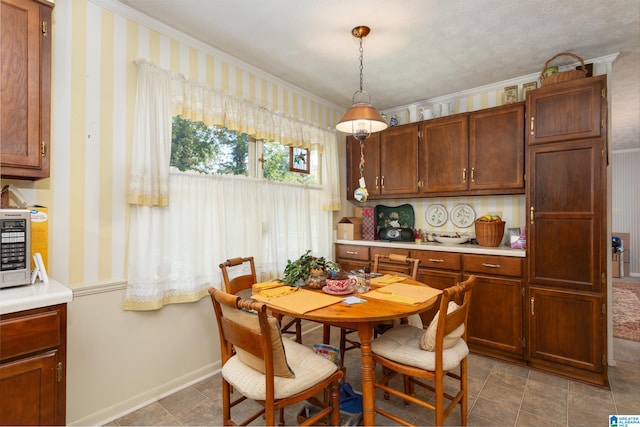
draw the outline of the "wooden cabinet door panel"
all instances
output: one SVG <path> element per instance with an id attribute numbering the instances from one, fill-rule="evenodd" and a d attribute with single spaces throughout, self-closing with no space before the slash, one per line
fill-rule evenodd
<path id="1" fill-rule="evenodd" d="M 524 193 L 524 103 L 518 103 L 471 113 L 469 117 L 469 159 L 470 175 L 469 190 L 495 190 L 499 192 L 503 190 L 520 190 Z"/>
<path id="2" fill-rule="evenodd" d="M 528 278 L 534 284 L 598 291 L 603 287 L 601 274 L 605 243 L 604 216 L 604 170 L 600 139 L 534 146 L 529 149 L 529 184 L 528 201 L 530 213 L 528 232 Z"/>
<path id="3" fill-rule="evenodd" d="M 422 193 L 430 193 L 464 191 L 468 190 L 468 116 L 464 114 L 441 119 L 428 121 L 422 124 L 420 128 L 420 175 L 423 182 Z"/>
<path id="4" fill-rule="evenodd" d="M 468 322 L 468 343 L 523 356 L 522 337 L 523 332 L 522 293 L 522 280 L 516 279 L 500 278 L 478 274 L 476 284 L 473 290 Z M 465 280 L 470 276 L 465 274 Z"/>
<path id="5" fill-rule="evenodd" d="M 602 297 L 579 292 L 547 289 L 535 287 L 529 287 L 529 356 L 588 371 L 599 372 L 603 371 L 603 330 Z"/>
<path id="6" fill-rule="evenodd" d="M 606 76 L 600 76 L 587 79 L 576 80 L 558 85 L 550 85 L 527 93 L 527 127 L 526 131 L 528 144 L 534 144 L 599 137 L 605 128 L 604 122 L 606 114 L 601 101 L 606 98 Z"/>
<path id="7" fill-rule="evenodd" d="M 380 134 L 380 194 L 383 196 L 390 196 L 418 194 L 418 124 L 407 125 L 388 128 Z"/>
<path id="8" fill-rule="evenodd" d="M 0 76 L 1 108 L 0 129 L 2 173 L 3 177 L 30 178 L 40 178 L 49 176 L 50 90 L 51 80 L 51 10 L 53 3 L 24 0 L 2 0 L 1 5 L 0 41 L 2 40 L 0 51 Z M 43 25 L 46 25 L 47 33 L 43 33 Z"/>
<path id="9" fill-rule="evenodd" d="M 426 284 L 431 287 L 439 289 L 445 289 L 449 287 L 454 286 L 461 281 L 461 274 L 458 270 L 457 272 L 424 268 L 420 268 L 418 272 L 418 281 Z"/>
<path id="10" fill-rule="evenodd" d="M 360 186 L 359 182 L 360 176 L 360 166 L 362 155 L 364 155 L 363 175 L 367 189 L 370 198 L 375 198 L 380 195 L 380 158 L 379 133 L 371 135 L 365 140 L 361 152 L 361 147 L 360 142 L 351 136 L 347 136 L 347 200 L 354 200 L 354 191 Z"/>
<path id="11" fill-rule="evenodd" d="M 3 425 L 57 425 L 56 412 L 56 391 L 57 359 L 55 350 L 50 352 L 32 357 L 18 360 L 14 362 L 0 365 L 0 422 Z"/>

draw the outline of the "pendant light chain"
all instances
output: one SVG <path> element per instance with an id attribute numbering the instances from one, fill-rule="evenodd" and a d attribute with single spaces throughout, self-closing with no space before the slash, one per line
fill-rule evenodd
<path id="1" fill-rule="evenodd" d="M 359 37 L 359 50 L 360 56 L 359 58 L 360 62 L 360 91 L 363 91 L 363 42 L 362 37 Z"/>

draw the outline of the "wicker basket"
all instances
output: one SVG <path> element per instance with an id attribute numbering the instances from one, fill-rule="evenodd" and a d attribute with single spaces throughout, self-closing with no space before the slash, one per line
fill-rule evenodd
<path id="1" fill-rule="evenodd" d="M 480 246 L 493 247 L 499 246 L 504 237 L 505 221 L 485 221 L 475 220 L 475 226 L 476 240 Z"/>
<path id="2" fill-rule="evenodd" d="M 546 62 L 542 70 L 540 77 L 541 86 L 543 86 L 565 82 L 585 78 L 587 74 L 587 70 L 583 59 L 575 54 L 567 52 L 563 52 L 556 55 Z M 550 62 L 562 55 L 570 56 L 578 60 L 581 64 L 581 70 L 569 70 L 552 74 L 546 77 L 544 75 L 545 70 L 549 67 Z"/>

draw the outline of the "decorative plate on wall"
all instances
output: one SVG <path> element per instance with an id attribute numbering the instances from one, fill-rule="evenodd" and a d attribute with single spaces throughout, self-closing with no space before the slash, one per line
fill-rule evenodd
<path id="1" fill-rule="evenodd" d="M 448 216 L 447 211 L 444 206 L 438 204 L 434 204 L 429 207 L 426 212 L 425 216 L 428 224 L 435 227 L 439 227 L 446 223 Z"/>
<path id="2" fill-rule="evenodd" d="M 451 220 L 454 225 L 458 227 L 465 228 L 470 227 L 474 223 L 476 216 L 474 209 L 468 204 L 458 204 L 452 209 L 451 214 Z"/>

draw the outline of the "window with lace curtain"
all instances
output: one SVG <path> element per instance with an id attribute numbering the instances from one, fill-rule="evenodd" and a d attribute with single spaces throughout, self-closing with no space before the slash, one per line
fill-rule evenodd
<path id="1" fill-rule="evenodd" d="M 256 140 L 243 133 L 238 133 L 223 127 L 213 126 L 208 126 L 201 121 L 197 122 L 178 116 L 174 116 L 172 121 L 171 166 L 175 167 L 181 171 L 193 171 L 209 174 L 220 174 L 241 175 L 281 182 L 307 184 L 319 184 L 318 173 L 318 152 L 309 149 L 309 159 L 305 159 L 309 164 L 310 174 L 290 171 L 290 156 L 293 150 L 277 142 L 272 142 Z"/>

